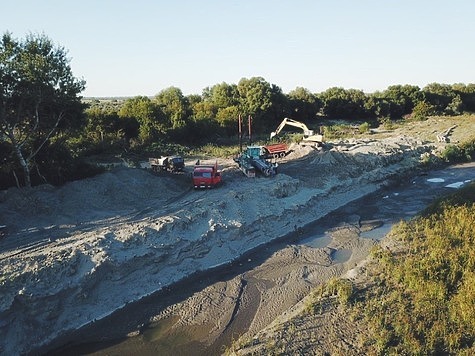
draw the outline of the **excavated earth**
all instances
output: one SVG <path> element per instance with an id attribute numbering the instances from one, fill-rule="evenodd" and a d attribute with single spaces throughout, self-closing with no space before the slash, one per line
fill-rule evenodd
<path id="1" fill-rule="evenodd" d="M 449 143 L 437 141 L 437 135 L 454 126 L 446 140 L 453 143 L 468 140 L 475 125 L 474 117 L 435 118 L 388 132 L 379 130 L 362 138 L 331 142 L 325 150 L 317 151 L 296 145 L 288 156 L 280 162 L 279 173 L 273 178 L 246 178 L 231 159 L 220 159 L 224 184 L 217 189 L 198 191 L 191 189 L 189 174 L 167 175 L 140 168 L 117 168 L 94 178 L 69 183 L 61 187 L 45 185 L 28 190 L 11 189 L 0 192 L 0 225 L 7 225 L 7 234 L 0 241 L 0 354 L 25 354 L 39 349 L 68 333 L 101 319 L 130 303 L 169 287 L 199 271 L 205 271 L 237 259 L 245 253 L 282 236 L 293 233 L 349 202 L 375 191 L 392 180 L 413 174 L 422 160 L 434 155 Z M 198 340 L 211 345 L 231 331 L 226 326 L 235 319 L 236 300 L 251 315 L 260 315 L 250 320 L 242 315 L 240 328 L 258 332 L 299 301 L 314 285 L 344 273 L 365 259 L 374 241 L 360 239 L 350 230 L 341 234 L 335 233 L 334 245 L 321 249 L 290 246 L 273 255 L 269 262 L 247 274 L 214 286 L 209 291 L 161 312 L 152 321 L 167 317 L 169 321 L 192 320 Z M 345 264 L 332 264 L 331 253 L 339 249 L 351 251 L 351 259 Z M 295 289 L 288 299 L 276 298 L 274 294 L 285 295 L 289 289 Z M 206 304 L 223 305 L 223 309 L 206 308 Z"/>

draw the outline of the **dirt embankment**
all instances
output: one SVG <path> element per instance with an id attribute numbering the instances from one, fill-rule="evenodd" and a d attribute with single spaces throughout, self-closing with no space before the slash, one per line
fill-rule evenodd
<path id="1" fill-rule="evenodd" d="M 278 175 L 270 179 L 262 178 L 248 179 L 239 172 L 231 160 L 220 160 L 225 184 L 216 190 L 193 191 L 187 175 L 158 176 L 141 169 L 118 169 L 94 178 L 70 183 L 60 188 L 42 186 L 27 191 L 11 190 L 0 192 L 0 223 L 8 226 L 8 235 L 0 241 L 0 331 L 3 337 L 0 342 L 0 354 L 22 354 L 47 343 L 64 333 L 103 317 L 124 305 L 169 285 L 193 273 L 234 260 L 248 250 L 291 232 L 323 216 L 350 201 L 361 197 L 380 187 L 387 179 L 410 173 L 418 164 L 422 155 L 431 155 L 438 144 L 434 135 L 448 129 L 454 123 L 435 120 L 430 126 L 419 125 L 413 132 L 380 133 L 361 139 L 335 142 L 331 150 L 320 152 L 297 147 L 280 165 Z M 286 288 L 299 281 L 315 278 L 321 271 L 302 268 L 289 270 L 290 282 Z M 452 138 L 465 134 L 467 128 L 460 125 L 451 131 Z M 271 319 L 256 321 L 248 327 L 260 330 Z M 267 305 L 281 312 L 295 302 L 290 300 L 283 306 Z M 241 282 L 237 281 L 233 293 L 243 293 Z M 329 256 L 313 256 L 310 252 L 306 259 L 325 259 Z M 260 294 L 248 290 L 245 298 Z M 248 277 L 259 279 L 258 273 Z M 427 139 L 417 131 L 427 133 Z M 360 247 L 347 245 L 356 251 Z"/>

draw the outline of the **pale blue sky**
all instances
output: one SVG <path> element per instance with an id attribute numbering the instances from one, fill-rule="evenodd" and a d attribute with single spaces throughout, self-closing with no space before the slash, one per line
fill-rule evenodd
<path id="1" fill-rule="evenodd" d="M 0 28 L 2 33 L 9 31 L 17 38 L 24 38 L 27 33 L 43 33 L 68 50 L 74 76 L 87 80 L 87 87 L 82 96 L 121 96 L 154 95 L 171 85 L 180 88 L 184 94 L 201 94 L 205 87 L 224 82 L 237 84 L 241 78 L 262 77 L 268 82 L 280 86 L 285 94 L 297 87 L 305 87 L 316 94 L 334 86 L 374 92 L 395 84 L 411 84 L 423 87 L 429 83 L 475 83 L 475 1 L 471 0 L 312 0 L 201 0 L 137 0 L 133 1 L 91 0 L 72 1 L 62 0 L 0 0 L 1 17 Z"/>

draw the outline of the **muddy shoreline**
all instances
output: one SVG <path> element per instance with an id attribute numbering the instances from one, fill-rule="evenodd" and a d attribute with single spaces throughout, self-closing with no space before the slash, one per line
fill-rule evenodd
<path id="1" fill-rule="evenodd" d="M 400 181 L 360 198 L 289 234 L 247 253 L 232 263 L 211 270 L 198 273 L 164 290 L 115 312 L 111 317 L 97 322 L 51 344 L 48 348 L 56 347 L 47 354 L 77 354 L 92 353 L 98 355 L 105 355 L 111 352 L 126 354 L 130 352 L 131 337 L 135 337 L 135 344 L 142 354 L 155 354 L 157 340 L 161 337 L 161 353 L 167 353 L 163 345 L 174 341 L 173 352 L 179 354 L 218 355 L 235 340 L 237 336 L 245 334 L 250 330 L 258 330 L 278 316 L 280 312 L 275 312 L 257 326 L 252 327 L 252 320 L 267 315 L 261 311 L 263 302 L 270 303 L 262 298 L 285 276 L 290 276 L 291 269 L 298 269 L 301 261 L 305 260 L 303 272 L 291 281 L 289 285 L 297 284 L 303 277 L 309 284 L 289 292 L 297 295 L 290 304 L 294 305 L 322 280 L 310 282 L 308 277 L 313 265 L 324 262 L 325 268 L 336 267 L 336 274 L 340 275 L 366 258 L 371 243 L 364 249 L 355 249 L 359 234 L 363 235 L 384 225 L 385 218 L 375 210 L 374 204 L 393 195 L 400 203 L 386 201 L 385 205 L 396 207 L 403 204 L 408 214 L 414 214 L 414 209 L 419 210 L 433 198 L 451 189 L 440 184 L 430 192 L 423 189 L 425 197 L 414 205 L 406 200 L 413 195 L 412 191 L 423 181 L 444 181 L 438 171 L 432 172 L 440 178 L 432 179 L 425 173 L 407 179 L 406 183 Z M 212 294 L 217 285 L 234 283 L 238 290 L 235 304 L 228 305 L 231 315 L 225 326 L 212 339 L 204 329 L 214 329 L 213 322 L 209 320 L 198 328 L 188 321 L 180 326 L 180 309 L 193 307 L 196 302 L 190 301 L 198 295 Z M 325 230 L 340 242 L 329 248 L 316 248 L 310 254 L 300 247 L 303 242 L 316 232 Z M 358 250 L 361 256 L 345 267 L 342 266 Z M 274 294 L 274 303 L 280 303 L 287 298 Z M 312 262 L 312 258 L 319 249 L 320 257 Z M 384 220 L 369 218 L 375 214 Z M 459 173 L 449 173 L 453 178 L 462 171 L 458 169 Z M 277 274 L 273 272 L 277 269 L 282 269 L 282 273 Z M 397 213 L 403 216 L 407 213 L 403 210 Z M 380 232 L 382 238 L 387 228 Z M 149 349 L 142 343 L 150 343 Z M 285 256 L 282 251 L 292 252 Z M 353 244 L 347 245 L 349 240 L 353 240 Z M 365 243 L 371 239 L 364 238 Z"/>
<path id="2" fill-rule="evenodd" d="M 34 351 L 34 354 L 60 355 L 65 354 L 75 355 L 86 354 L 107 355 L 107 351 L 100 351 L 116 346 L 131 337 L 136 337 L 147 332 L 148 328 L 157 323 L 153 321 L 154 316 L 161 315 L 157 320 L 162 321 L 174 317 L 169 315 L 163 317 L 163 312 L 169 307 L 182 303 L 195 294 L 200 293 L 207 287 L 223 281 L 230 281 L 237 278 L 244 284 L 243 288 L 256 289 L 256 285 L 260 283 L 262 288 L 262 281 L 252 276 L 252 272 L 271 259 L 275 253 L 296 245 L 305 238 L 305 231 L 313 230 L 317 227 L 322 228 L 331 225 L 335 218 L 344 215 L 345 205 L 295 231 L 256 248 L 230 263 L 208 270 L 196 273 L 166 288 L 118 310 L 107 317 L 62 336 L 51 343 Z M 195 355 L 220 355 L 224 345 L 229 346 L 233 339 L 249 330 L 249 316 L 253 317 L 260 303 L 259 294 L 256 290 L 249 292 L 256 297 L 246 308 L 250 309 L 247 316 L 240 310 L 239 321 L 233 314 L 228 326 L 212 343 L 198 342 L 185 343 L 181 348 L 175 346 L 173 351 L 185 355 L 191 352 Z M 353 235 L 354 231 L 349 225 L 334 232 L 338 236 Z M 361 204 L 372 195 L 379 195 L 386 187 L 351 202 L 351 204 Z M 300 291 L 298 299 L 303 298 L 316 284 L 308 282 L 308 287 Z M 336 250 L 328 250 L 330 258 Z M 327 260 L 326 267 L 332 266 L 332 262 Z M 373 226 L 368 230 L 381 225 L 373 222 Z M 155 354 L 152 349 L 149 354 Z M 204 342 L 208 337 L 203 337 Z M 393 185 L 397 183 L 391 181 Z"/>
<path id="3" fill-rule="evenodd" d="M 447 119 L 436 119 L 415 124 L 394 132 L 382 133 L 332 143 L 330 150 L 318 152 L 301 147 L 293 147 L 292 152 L 279 163 L 279 173 L 270 179 L 262 178 L 248 179 L 237 169 L 234 160 L 225 158 L 218 161 L 225 183 L 219 189 L 203 191 L 189 191 L 189 176 L 158 176 L 144 169 L 122 168 L 88 179 L 69 183 L 61 187 L 39 186 L 27 191 L 15 189 L 0 192 L 0 215 L 9 232 L 0 242 L 0 331 L 4 337 L 0 342 L 0 352 L 13 355 L 28 354 L 64 337 L 67 342 L 76 329 L 85 330 L 85 325 L 97 325 L 104 318 L 142 298 L 202 271 L 228 263 L 275 238 L 293 233 L 333 211 L 380 188 L 390 178 L 400 178 L 414 173 L 421 161 L 436 154 L 436 144 L 444 148 L 446 143 L 423 142 L 422 137 L 435 138 L 434 132 L 441 132 L 454 124 Z M 177 327 L 189 328 L 199 335 L 201 324 L 211 329 L 206 343 L 211 344 L 233 319 L 239 320 L 239 312 L 253 311 L 249 298 L 258 291 L 263 318 L 254 318 L 249 327 L 250 334 L 262 326 L 296 300 L 284 300 L 277 305 L 265 302 L 285 296 L 284 288 L 297 288 L 294 294 L 300 296 L 299 288 L 308 289 L 307 284 L 321 283 L 322 278 L 340 274 L 340 267 L 328 266 L 328 262 L 345 255 L 340 250 L 354 251 L 348 258 L 360 259 L 365 248 L 358 239 L 343 239 L 317 251 L 302 247 L 285 249 L 272 255 L 277 263 L 274 268 L 284 271 L 291 277 L 279 277 L 272 274 L 274 266 L 266 264 L 248 279 L 220 280 L 211 288 L 205 287 L 205 294 L 197 293 L 176 304 L 164 303 L 164 310 L 151 319 L 158 321 L 167 316 L 179 317 Z M 144 331 L 135 339 L 159 337 L 142 326 L 148 321 L 141 312 L 133 310 L 138 316 L 124 326 L 119 336 Z M 474 119 L 461 122 L 452 132 L 450 139 L 460 139 L 472 131 Z M 207 315 L 202 311 L 214 303 L 225 304 L 227 312 Z M 286 257 L 296 260 L 295 268 L 287 269 Z M 268 279 L 274 284 L 265 289 Z M 255 277 L 257 290 L 251 285 Z"/>
<path id="4" fill-rule="evenodd" d="M 167 307 L 181 302 L 210 285 L 223 280 L 232 279 L 260 265 L 274 253 L 289 244 L 297 242 L 300 233 L 296 231 L 250 251 L 246 253 L 231 263 L 204 271 L 197 272 L 172 285 L 154 293 L 113 312 L 110 316 L 96 321 L 77 330 L 70 331 L 49 344 L 32 351 L 31 355 L 36 354 L 58 355 L 65 354 L 78 355 L 93 352 L 121 341 L 130 336 L 134 336 L 144 331 L 150 323 L 150 318 L 160 313 Z"/>

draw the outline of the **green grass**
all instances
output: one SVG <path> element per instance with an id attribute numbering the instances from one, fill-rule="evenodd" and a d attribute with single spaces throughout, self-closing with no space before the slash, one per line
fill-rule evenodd
<path id="1" fill-rule="evenodd" d="M 191 156 L 204 157 L 223 158 L 227 158 L 235 156 L 239 153 L 239 145 L 219 146 L 212 144 L 208 144 L 206 145 L 194 148 L 188 153 Z M 245 145 L 242 146 L 245 147 Z"/>
<path id="2" fill-rule="evenodd" d="M 349 138 L 353 137 L 360 133 L 360 128 L 353 125 L 347 124 L 336 124 L 334 125 L 323 126 L 322 129 L 325 140 L 329 140 Z"/>
<path id="3" fill-rule="evenodd" d="M 416 218 L 408 222 L 401 222 L 391 232 L 392 238 L 398 241 L 397 247 L 391 250 L 378 246 L 371 252 L 375 260 L 366 268 L 369 279 L 365 285 L 354 285 L 347 279 L 333 279 L 313 291 L 306 304 L 304 314 L 320 315 L 325 305 L 344 307 L 353 320 L 363 323 L 369 334 L 362 342 L 361 346 L 367 354 L 381 355 L 475 355 L 475 182 L 460 189 L 451 196 L 436 201 Z"/>
<path id="4" fill-rule="evenodd" d="M 403 244 L 403 250 L 396 253 L 380 247 L 376 248 L 372 255 L 378 260 L 374 270 L 374 284 L 371 288 L 355 292 L 354 296 L 353 311 L 361 314 L 373 334 L 368 343 L 369 348 L 380 354 L 472 354 L 475 349 L 475 184 L 471 184 L 445 200 L 437 201 L 434 205 L 413 221 L 401 223 L 392 231 Z"/>

